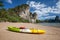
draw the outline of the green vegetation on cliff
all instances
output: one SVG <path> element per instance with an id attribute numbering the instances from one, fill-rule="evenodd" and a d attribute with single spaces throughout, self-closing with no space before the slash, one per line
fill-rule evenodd
<path id="1" fill-rule="evenodd" d="M 20 6 L 18 6 L 14 8 L 10 8 L 7 10 L 3 8 L 2 9 L 3 3 L 4 2 L 0 2 L 0 22 L 29 22 L 29 21 L 24 19 L 19 16 L 18 16 L 17 12 L 23 9 L 19 9 L 21 8 L 25 8 L 24 9 L 29 5 L 25 4 L 24 4 Z"/>
<path id="2" fill-rule="evenodd" d="M 5 21 L 12 22 L 29 22 L 29 21 L 22 18 L 12 11 L 8 11 L 4 9 L 1 9 L 0 12 L 0 22 L 7 22 Z"/>

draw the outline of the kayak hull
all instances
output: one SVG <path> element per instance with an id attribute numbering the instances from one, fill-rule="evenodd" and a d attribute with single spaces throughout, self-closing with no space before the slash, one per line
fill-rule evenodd
<path id="1" fill-rule="evenodd" d="M 35 29 L 27 29 L 29 28 L 22 29 L 14 27 L 8 27 L 8 30 L 16 32 L 20 32 L 27 33 L 39 34 L 44 34 L 45 32 L 45 30 Z"/>

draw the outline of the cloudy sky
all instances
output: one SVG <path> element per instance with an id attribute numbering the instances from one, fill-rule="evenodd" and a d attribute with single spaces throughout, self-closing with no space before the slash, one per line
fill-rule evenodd
<path id="1" fill-rule="evenodd" d="M 1 0 L 4 2 L 4 6 L 7 10 L 7 8 L 12 8 L 18 5 L 25 4 L 29 4 L 30 8 L 30 10 L 32 13 L 36 12 L 38 16 L 38 19 L 43 20 L 52 18 L 50 19 L 53 19 L 57 16 L 55 15 L 60 16 L 60 0 Z"/>

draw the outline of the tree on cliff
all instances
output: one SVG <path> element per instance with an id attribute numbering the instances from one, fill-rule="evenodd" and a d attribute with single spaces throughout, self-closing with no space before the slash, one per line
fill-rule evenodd
<path id="1" fill-rule="evenodd" d="M 16 6 L 14 9 L 14 10 L 17 14 L 22 11 L 26 11 L 24 10 L 30 6 L 26 4 L 21 4 L 23 5 Z"/>
<path id="2" fill-rule="evenodd" d="M 56 16 L 55 19 L 55 21 L 59 21 L 59 16 Z"/>
<path id="3" fill-rule="evenodd" d="M 4 6 L 2 1 L 0 1 L 0 9 Z"/>
<path id="4" fill-rule="evenodd" d="M 33 15 L 34 20 L 37 16 L 37 14 L 35 12 Z"/>

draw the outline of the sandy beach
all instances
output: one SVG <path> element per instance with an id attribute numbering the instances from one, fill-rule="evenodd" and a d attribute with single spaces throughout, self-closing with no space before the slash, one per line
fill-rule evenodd
<path id="1" fill-rule="evenodd" d="M 60 28 L 56 27 L 43 26 L 39 24 L 26 23 L 13 23 L 5 22 L 1 22 L 0 25 L 0 40 L 60 40 Z M 8 25 L 9 26 L 17 26 L 15 27 L 25 26 L 27 28 L 31 28 L 42 29 L 46 31 L 46 33 L 44 34 L 32 34 L 20 33 L 12 32 L 7 30 Z"/>

